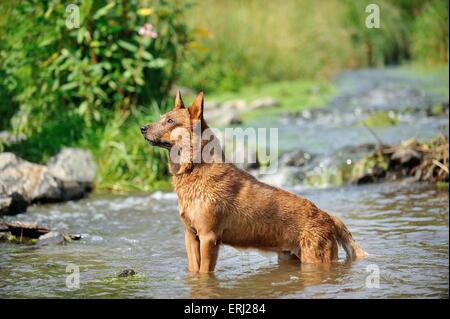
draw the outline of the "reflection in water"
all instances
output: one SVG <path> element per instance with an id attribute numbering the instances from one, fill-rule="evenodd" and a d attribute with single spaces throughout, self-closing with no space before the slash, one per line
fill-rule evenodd
<path id="1" fill-rule="evenodd" d="M 275 253 L 263 255 L 254 250 L 239 250 L 226 246 L 221 249 L 216 274 L 206 276 L 188 276 L 184 248 L 182 227 L 179 221 L 176 197 L 171 193 L 165 194 L 122 196 L 99 196 L 75 202 L 31 207 L 28 213 L 16 216 L 10 216 L 5 219 L 39 223 L 59 230 L 83 233 L 84 239 L 61 246 L 48 246 L 36 249 L 4 243 L 0 243 L 0 297 L 137 298 L 412 298 L 448 298 L 449 236 L 448 194 L 427 185 L 395 183 L 360 186 L 350 186 L 332 189 L 302 191 L 302 195 L 314 201 L 319 207 L 343 219 L 358 242 L 370 254 L 369 258 L 346 263 L 341 249 L 340 262 L 329 265 L 301 265 L 297 263 L 278 263 Z M 69 263 L 80 266 L 80 289 L 72 290 L 66 287 L 66 267 Z M 380 289 L 366 287 L 367 270 L 374 265 L 380 269 Z M 118 279 L 117 274 L 128 267 L 138 272 L 135 277 Z"/>
<path id="2" fill-rule="evenodd" d="M 260 269 L 255 273 L 235 280 L 231 279 L 225 282 L 218 278 L 214 274 L 188 275 L 186 278 L 186 283 L 190 288 L 189 298 L 275 298 L 290 295 L 299 295 L 306 287 L 318 285 L 325 283 L 332 285 L 337 283 L 348 274 L 351 268 L 351 262 L 342 263 L 338 262 L 328 265 L 302 265 L 293 263 L 283 263 L 274 267 Z"/>

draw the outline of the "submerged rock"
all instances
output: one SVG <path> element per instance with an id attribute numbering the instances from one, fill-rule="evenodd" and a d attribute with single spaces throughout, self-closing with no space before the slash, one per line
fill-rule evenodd
<path id="1" fill-rule="evenodd" d="M 122 271 L 118 274 L 118 276 L 119 278 L 130 277 L 135 275 L 136 273 L 136 271 L 132 269 L 126 269 Z"/>
<path id="2" fill-rule="evenodd" d="M 56 245 L 63 244 L 65 241 L 64 235 L 61 233 L 57 231 L 51 231 L 46 234 L 42 235 L 39 237 L 37 242 L 34 247 L 39 247 L 51 245 Z"/>
<path id="3" fill-rule="evenodd" d="M 297 151 L 287 152 L 281 156 L 280 161 L 281 165 L 292 166 L 298 166 L 296 167 L 302 166 L 309 162 L 313 157 L 312 155 L 303 151 L 299 150 Z"/>

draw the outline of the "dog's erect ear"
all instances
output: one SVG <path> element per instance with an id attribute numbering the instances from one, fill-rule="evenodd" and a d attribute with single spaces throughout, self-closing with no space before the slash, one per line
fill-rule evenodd
<path id="1" fill-rule="evenodd" d="M 203 91 L 199 93 L 195 99 L 192 105 L 188 110 L 190 114 L 191 119 L 196 120 L 198 120 L 202 118 L 203 114 L 204 99 L 204 95 Z"/>
<path id="2" fill-rule="evenodd" d="M 178 90 L 176 94 L 176 96 L 174 110 L 180 109 L 184 108 L 184 103 L 181 96 L 180 90 Z"/>

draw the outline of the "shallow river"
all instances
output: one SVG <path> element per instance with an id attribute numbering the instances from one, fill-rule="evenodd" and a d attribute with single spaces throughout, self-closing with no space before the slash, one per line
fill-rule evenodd
<path id="1" fill-rule="evenodd" d="M 239 250 L 229 247 L 222 247 L 215 275 L 192 276 L 187 273 L 182 228 L 178 217 L 177 200 L 174 193 L 165 193 L 117 195 L 93 195 L 86 199 L 69 203 L 31 206 L 26 214 L 6 217 L 6 220 L 28 221 L 71 233 L 82 233 L 84 239 L 61 246 L 47 246 L 35 249 L 14 244 L 0 243 L 0 297 L 167 298 L 416 298 L 449 298 L 449 198 L 447 190 L 439 191 L 433 186 L 401 182 L 319 189 L 297 184 L 291 189 L 315 202 L 319 207 L 341 218 L 352 232 L 356 241 L 370 254 L 369 258 L 346 263 L 341 251 L 340 261 L 330 266 L 311 266 L 295 264 L 278 264 L 276 256 L 251 250 Z M 343 73 L 340 79 L 342 95 L 335 98 L 327 112 L 315 118 L 278 118 L 273 121 L 258 120 L 255 126 L 280 127 L 280 149 L 285 150 L 300 149 L 325 156 L 343 147 L 374 142 L 374 138 L 365 128 L 355 125 L 360 115 L 371 109 L 396 110 L 395 106 L 404 103 L 422 109 L 435 102 L 433 95 L 415 88 L 438 86 L 435 81 L 417 80 L 396 71 L 364 71 Z M 415 111 L 408 114 L 399 113 L 398 125 L 373 129 L 385 143 L 397 143 L 404 139 L 414 137 L 423 140 L 442 132 L 448 136 L 448 120 L 446 116 L 428 117 L 422 112 Z M 68 288 L 66 283 L 71 265 L 79 268 L 80 284 L 78 289 Z M 138 273 L 132 277 L 118 279 L 117 274 L 130 267 Z M 437 81 L 448 90 L 448 82 Z M 363 110 L 356 112 L 352 105 L 356 105 Z"/>
<path id="2" fill-rule="evenodd" d="M 0 244 L 0 297 L 40 297 L 209 298 L 219 297 L 228 298 L 258 297 L 267 298 L 376 298 L 380 297 L 399 298 L 423 297 L 428 298 L 448 298 L 449 236 L 448 194 L 422 185 L 407 186 L 397 183 L 319 190 L 309 190 L 301 194 L 316 202 L 319 206 L 343 219 L 351 230 L 355 238 L 370 255 L 367 259 L 346 263 L 342 251 L 340 262 L 327 267 L 278 264 L 275 255 L 224 247 L 221 251 L 215 276 L 191 276 L 187 274 L 182 229 L 179 221 L 175 194 L 157 192 L 152 195 L 100 196 L 64 204 L 35 206 L 27 213 L 11 219 L 34 222 L 71 232 L 82 231 L 84 239 L 61 246 L 49 246 L 36 249 L 27 249 L 18 245 Z M 80 289 L 71 289 L 66 287 L 66 267 L 72 263 L 80 267 Z M 128 267 L 137 271 L 137 276 L 118 279 L 117 274 Z M 376 277 L 379 272 L 379 287 Z"/>

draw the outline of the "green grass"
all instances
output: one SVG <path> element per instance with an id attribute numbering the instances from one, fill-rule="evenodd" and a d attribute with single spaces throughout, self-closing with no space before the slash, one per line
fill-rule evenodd
<path id="1" fill-rule="evenodd" d="M 293 81 L 283 81 L 272 83 L 257 85 L 251 85 L 243 87 L 237 92 L 232 91 L 226 92 L 209 94 L 205 91 L 205 98 L 206 104 L 210 101 L 222 102 L 236 100 L 243 100 L 249 103 L 256 99 L 266 97 L 273 97 L 279 102 L 278 106 L 245 112 L 241 115 L 244 122 L 257 117 L 264 116 L 276 116 L 282 113 L 293 113 L 300 112 L 307 109 L 325 106 L 335 91 L 334 86 L 326 81 L 317 81 L 295 80 Z M 183 97 L 186 101 L 191 101 L 195 96 L 189 96 Z M 205 112 L 209 111 L 206 107 Z"/>
<path id="2" fill-rule="evenodd" d="M 357 123 L 357 125 L 361 126 L 376 127 L 380 127 L 395 126 L 399 121 L 395 114 L 379 111 L 369 115 L 367 118 Z"/>
<path id="3" fill-rule="evenodd" d="M 117 115 L 107 123 L 105 127 L 87 131 L 85 135 L 78 145 L 91 150 L 95 157 L 98 167 L 98 176 L 96 184 L 96 191 L 102 191 L 106 190 L 118 192 L 137 191 L 150 191 L 158 189 L 168 190 L 171 187 L 168 179 L 167 156 L 166 151 L 158 148 L 150 147 L 142 137 L 139 128 L 143 125 L 153 121 L 159 116 L 159 111 L 155 108 L 144 111 L 139 111 L 135 110 Z"/>
<path id="4" fill-rule="evenodd" d="M 440 181 L 442 182 L 437 182 L 436 184 L 436 188 L 440 190 L 448 190 L 449 188 L 449 184 L 448 182 L 444 182 Z"/>

